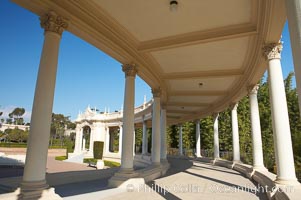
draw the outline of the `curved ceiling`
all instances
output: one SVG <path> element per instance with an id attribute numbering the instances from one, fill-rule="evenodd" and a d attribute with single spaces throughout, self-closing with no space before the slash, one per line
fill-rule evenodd
<path id="1" fill-rule="evenodd" d="M 266 69 L 266 63 L 261 52 L 261 47 L 266 43 L 279 41 L 286 17 L 284 0 L 212 0 L 208 1 L 186 0 L 178 0 L 178 8 L 176 12 L 171 12 L 169 8 L 169 0 L 127 0 L 118 1 L 110 0 L 97 0 L 83 1 L 79 0 L 61 1 L 39 0 L 13 0 L 18 4 L 30 10 L 38 15 L 42 15 L 51 10 L 68 19 L 70 23 L 68 30 L 74 34 L 92 44 L 124 64 L 135 63 L 138 67 L 138 75 L 143 79 L 153 88 L 161 88 L 163 93 L 162 105 L 166 106 L 168 123 L 177 123 L 195 119 L 221 111 L 247 94 L 247 88 L 257 83 Z"/>

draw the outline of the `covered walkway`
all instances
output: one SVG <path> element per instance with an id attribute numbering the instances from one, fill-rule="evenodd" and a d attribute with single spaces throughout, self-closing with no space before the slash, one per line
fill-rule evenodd
<path id="1" fill-rule="evenodd" d="M 171 167 L 165 176 L 144 185 L 142 183 L 138 188 L 130 184 L 124 189 L 120 188 L 109 189 L 105 186 L 108 179 L 103 179 L 72 184 L 60 185 L 55 187 L 55 192 L 65 199 L 71 200 L 84 199 L 157 199 L 228 199 L 267 199 L 263 189 L 255 183 L 251 181 L 236 171 L 224 167 L 216 166 L 200 160 L 193 160 L 174 158 L 170 159 Z"/>

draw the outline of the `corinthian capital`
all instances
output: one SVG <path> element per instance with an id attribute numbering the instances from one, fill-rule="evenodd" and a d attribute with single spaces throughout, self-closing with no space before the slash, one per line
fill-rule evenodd
<path id="1" fill-rule="evenodd" d="M 279 43 L 273 43 L 267 44 L 262 48 L 263 52 L 263 56 L 264 55 L 266 59 L 270 60 L 275 59 L 281 59 L 281 52 L 283 47 L 282 42 L 277 42 Z"/>
<path id="2" fill-rule="evenodd" d="M 54 32 L 60 35 L 61 35 L 64 30 L 68 27 L 68 23 L 67 20 L 62 17 L 57 15 L 54 11 L 50 11 L 50 12 L 41 17 L 40 18 L 40 23 L 42 28 L 46 31 Z"/>
<path id="3" fill-rule="evenodd" d="M 159 88 L 154 88 L 156 89 L 152 89 L 153 98 L 154 97 L 160 97 L 161 95 L 161 89 Z"/>
<path id="4" fill-rule="evenodd" d="M 260 84 L 256 84 L 256 85 L 249 86 L 248 89 L 248 94 L 257 94 L 258 93 L 259 85 Z"/>
<path id="5" fill-rule="evenodd" d="M 122 64 L 122 69 L 125 74 L 125 76 L 131 76 L 135 77 L 137 73 L 137 68 L 135 64 L 124 64 L 123 66 Z"/>

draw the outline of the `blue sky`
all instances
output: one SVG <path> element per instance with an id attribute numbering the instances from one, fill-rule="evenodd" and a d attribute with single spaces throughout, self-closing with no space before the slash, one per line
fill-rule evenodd
<path id="1" fill-rule="evenodd" d="M 120 110 L 123 103 L 124 87 L 124 74 L 121 69 L 121 64 L 86 42 L 65 31 L 61 41 L 55 94 L 53 112 L 71 116 L 71 119 L 75 119 L 79 111 L 83 111 L 87 106 L 96 107 L 103 111 L 106 107 L 111 109 L 109 111 Z M 0 89 L 1 93 L 0 100 L 0 111 L 4 111 L 5 114 L 12 111 L 14 107 L 24 107 L 27 112 L 25 118 L 29 122 L 32 105 L 37 74 L 44 37 L 43 30 L 40 26 L 39 18 L 32 13 L 6 0 L 0 0 L 0 24 L 1 28 L 0 47 L 0 68 L 1 80 Z M 286 24 L 283 31 L 283 38 L 284 46 L 282 54 L 282 66 L 285 78 L 290 71 L 293 71 L 293 64 L 288 29 Z M 136 98 L 135 102 L 136 106 L 143 104 L 143 96 L 146 95 L 148 101 L 151 97 L 151 92 L 149 86 L 137 76 L 136 83 Z"/>

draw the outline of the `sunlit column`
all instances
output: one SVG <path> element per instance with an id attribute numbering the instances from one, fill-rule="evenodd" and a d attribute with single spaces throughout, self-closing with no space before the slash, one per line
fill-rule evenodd
<path id="1" fill-rule="evenodd" d="M 124 98 L 123 125 L 122 147 L 121 166 L 121 171 L 133 171 L 133 154 L 134 122 L 134 118 L 135 84 L 135 77 L 137 73 L 137 70 L 135 65 L 127 64 L 122 66 L 122 70 L 124 71 L 125 75 L 125 89 Z"/>
<path id="2" fill-rule="evenodd" d="M 94 135 L 95 129 L 92 127 L 90 130 L 90 134 L 89 149 L 89 154 L 93 154 L 93 150 L 94 140 Z"/>
<path id="3" fill-rule="evenodd" d="M 122 139 L 123 131 L 123 127 L 121 124 L 119 127 L 119 152 L 118 152 L 121 156 L 122 148 Z"/>
<path id="4" fill-rule="evenodd" d="M 183 154 L 183 146 L 182 131 L 182 124 L 180 124 L 179 127 L 179 155 L 182 156 Z"/>
<path id="5" fill-rule="evenodd" d="M 142 147 L 142 155 L 148 154 L 147 153 L 147 147 L 148 143 L 147 132 L 147 126 L 145 118 L 144 120 L 144 115 L 143 118 L 143 132 Z"/>
<path id="6" fill-rule="evenodd" d="M 161 160 L 162 162 L 166 161 L 167 148 L 166 133 L 166 110 L 165 105 L 163 105 L 161 111 L 161 118 L 160 123 L 161 121 Z"/>
<path id="7" fill-rule="evenodd" d="M 301 63 L 301 12 L 301 1 L 299 0 L 285 0 L 286 6 L 286 14 L 287 16 L 290 35 L 290 39 L 293 57 L 294 65 L 294 70 L 296 79 L 297 91 L 298 94 L 301 94 L 301 67 L 300 69 Z M 299 106 L 300 109 L 301 107 L 301 98 L 298 98 Z"/>
<path id="8" fill-rule="evenodd" d="M 109 147 L 110 149 L 110 132 L 109 127 L 106 127 L 106 131 L 105 140 L 106 141 L 105 148 L 106 153 L 109 153 L 110 151 Z"/>
<path id="9" fill-rule="evenodd" d="M 75 144 L 74 153 L 76 153 L 80 152 L 80 147 L 81 149 L 80 144 L 80 132 L 81 130 L 78 124 L 77 123 L 76 129 Z"/>
<path id="10" fill-rule="evenodd" d="M 200 120 L 196 120 L 196 155 L 197 157 L 201 157 L 201 142 L 200 127 Z"/>
<path id="11" fill-rule="evenodd" d="M 58 16 L 54 12 L 50 12 L 41 18 L 41 25 L 44 29 L 44 42 L 41 56 L 39 69 L 35 91 L 32 113 L 31 120 L 31 125 L 26 156 L 26 158 L 23 179 L 21 186 L 22 199 L 33 198 L 42 190 L 48 187 L 45 181 L 47 157 L 49 141 L 51 120 L 56 77 L 60 41 L 62 33 L 67 27 L 67 22 L 62 17 Z"/>
<path id="12" fill-rule="evenodd" d="M 219 136 L 218 123 L 218 119 L 219 115 L 220 114 L 216 113 L 213 115 L 214 125 L 214 159 L 220 158 L 219 147 Z"/>
<path id="13" fill-rule="evenodd" d="M 290 128 L 288 112 L 286 97 L 281 66 L 280 59 L 281 57 L 282 43 L 271 43 L 263 47 L 263 51 L 265 56 L 268 61 L 269 89 L 270 98 L 271 104 L 271 110 L 273 126 L 273 130 L 274 142 L 276 150 L 275 153 L 277 168 L 277 177 L 275 182 L 279 184 L 298 184 L 296 177 L 295 170 L 293 153 Z"/>
<path id="14" fill-rule="evenodd" d="M 259 87 L 260 86 L 256 85 L 254 86 L 250 86 L 248 90 L 250 107 L 251 120 L 252 138 L 253 161 L 253 168 L 257 170 L 261 170 L 264 171 L 268 170 L 264 167 L 263 159 L 262 140 L 261 132 L 260 117 L 259 112 L 257 95 Z"/>
<path id="15" fill-rule="evenodd" d="M 160 131 L 160 102 L 161 90 L 159 89 L 152 89 L 153 97 L 154 101 L 153 103 L 152 122 L 152 150 L 151 154 L 152 158 L 152 163 L 156 165 L 160 164 L 160 151 L 161 143 L 160 145 L 161 140 Z"/>
<path id="16" fill-rule="evenodd" d="M 240 162 L 240 153 L 239 136 L 238 119 L 237 115 L 237 111 L 238 103 L 231 105 L 231 109 L 232 127 L 232 133 L 233 157 L 233 161 L 236 162 Z"/>

